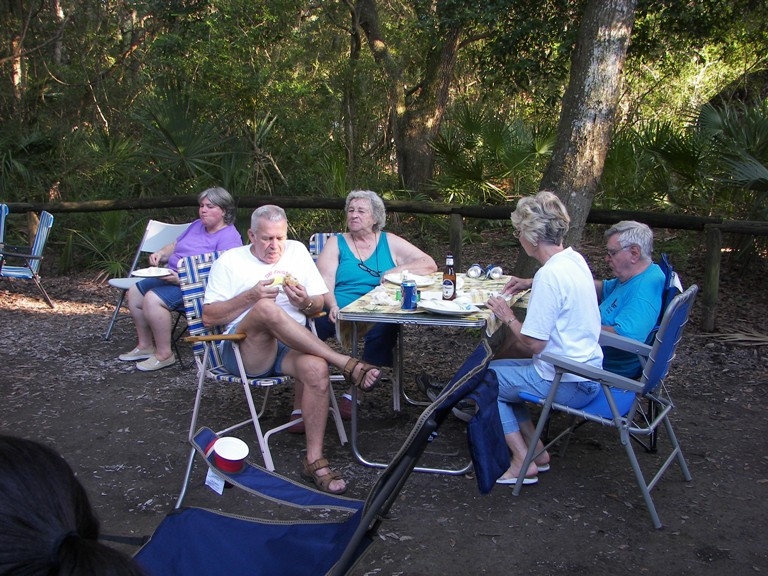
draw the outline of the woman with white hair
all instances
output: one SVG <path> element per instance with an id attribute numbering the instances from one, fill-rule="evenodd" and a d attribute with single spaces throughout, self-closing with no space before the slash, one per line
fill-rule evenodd
<path id="1" fill-rule="evenodd" d="M 433 258 L 400 236 L 383 231 L 386 221 L 386 213 L 384 202 L 375 192 L 368 190 L 354 190 L 349 193 L 346 199 L 347 232 L 329 237 L 317 261 L 317 265 L 329 290 L 325 299 L 326 316 L 315 319 L 318 336 L 324 340 L 335 336 L 339 310 L 382 283 L 385 275 L 405 271 L 419 275 L 430 275 L 438 269 Z M 362 361 L 378 366 L 393 366 L 393 349 L 397 341 L 398 326 L 391 324 L 376 324 L 366 333 Z M 351 394 L 345 394 L 338 406 L 343 417 L 348 420 L 351 415 Z M 292 419 L 298 419 L 301 391 L 298 387 Z M 293 432 L 302 432 L 300 424 L 288 429 Z"/>
<path id="2" fill-rule="evenodd" d="M 499 385 L 498 406 L 506 443 L 512 455 L 509 469 L 496 481 L 500 484 L 515 484 L 527 452 L 529 441 L 535 432 L 526 404 L 518 395 L 522 392 L 530 392 L 546 397 L 556 374 L 553 365 L 540 359 L 544 351 L 601 369 L 603 356 L 599 343 L 601 322 L 592 275 L 584 258 L 571 248 L 564 248 L 563 243 L 570 221 L 566 208 L 553 192 L 543 191 L 534 196 L 521 199 L 511 216 L 514 232 L 525 252 L 542 264 L 533 279 L 525 321 L 520 323 L 502 296 L 489 299 L 488 305 L 494 313 L 509 329 L 508 333 L 520 358 L 491 361 L 488 368 L 496 373 Z M 577 408 L 590 402 L 599 392 L 599 384 L 574 375 L 564 374 L 554 401 Z M 538 473 L 549 471 L 549 455 L 539 443 L 539 453 L 525 472 L 523 484 L 535 484 L 538 480 Z M 519 291 L 521 282 L 527 287 L 527 282 L 512 276 L 502 292 L 507 294 Z"/>

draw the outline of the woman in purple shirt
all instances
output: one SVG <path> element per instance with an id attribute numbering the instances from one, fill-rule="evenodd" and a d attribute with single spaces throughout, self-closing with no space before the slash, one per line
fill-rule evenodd
<path id="1" fill-rule="evenodd" d="M 153 266 L 164 265 L 172 271 L 167 277 L 145 279 L 128 289 L 128 306 L 136 327 L 137 343 L 134 349 L 119 356 L 120 361 L 137 361 L 136 368 L 142 371 L 155 371 L 174 364 L 177 360 L 171 348 L 172 329 L 171 322 L 171 311 L 182 307 L 182 297 L 177 270 L 178 261 L 184 257 L 242 246 L 242 239 L 233 224 L 236 210 L 234 200 L 224 188 L 209 188 L 198 195 L 199 207 L 199 219 L 192 222 L 176 241 L 149 256 L 149 263 Z"/>

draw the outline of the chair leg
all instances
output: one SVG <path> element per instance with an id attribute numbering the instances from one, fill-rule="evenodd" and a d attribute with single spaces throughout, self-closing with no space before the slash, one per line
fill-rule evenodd
<path id="1" fill-rule="evenodd" d="M 330 390 L 330 407 L 329 409 L 334 420 L 341 445 L 343 446 L 347 444 L 348 440 L 341 416 L 339 410 L 337 401 L 331 383 Z"/>
<path id="2" fill-rule="evenodd" d="M 178 509 L 182 506 L 189 484 L 196 454 L 196 450 L 192 448 L 189 454 L 185 473 L 182 487 L 176 502 L 173 509 Z"/>
<path id="3" fill-rule="evenodd" d="M 115 309 L 113 313 L 106 332 L 104 339 L 108 341 L 111 337 L 113 328 L 118 319 L 121 308 L 125 297 L 126 291 L 124 290 L 120 290 L 120 293 L 116 303 Z"/>
<path id="4" fill-rule="evenodd" d="M 174 311 L 176 318 L 171 334 L 172 334 L 172 345 L 180 368 L 184 369 L 187 366 L 185 366 L 179 345 L 179 341 L 183 336 L 186 331 L 186 327 L 180 332 L 176 334 L 179 325 L 185 314 Z"/>
<path id="5" fill-rule="evenodd" d="M 36 284 L 39 290 L 42 294 L 48 306 L 52 309 L 56 308 L 49 296 L 43 287 L 37 274 L 33 274 L 32 278 Z"/>

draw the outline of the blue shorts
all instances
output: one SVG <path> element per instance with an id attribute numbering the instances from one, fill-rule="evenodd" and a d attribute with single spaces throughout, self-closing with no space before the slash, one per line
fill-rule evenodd
<path id="1" fill-rule="evenodd" d="M 282 376 L 282 362 L 285 356 L 290 351 L 290 347 L 279 341 L 277 343 L 277 353 L 272 367 L 266 371 L 260 374 L 246 374 L 251 378 L 258 378 L 272 376 Z M 231 341 L 223 341 L 220 345 L 220 349 L 223 365 L 229 372 L 236 375 L 240 374 L 235 355 L 233 345 Z"/>
<path id="2" fill-rule="evenodd" d="M 137 283 L 136 287 L 142 295 L 146 295 L 150 291 L 155 293 L 165 305 L 168 310 L 183 310 L 183 301 L 181 289 L 179 285 L 169 283 L 159 278 L 146 278 Z"/>
<path id="3" fill-rule="evenodd" d="M 530 414 L 525 403 L 519 396 L 519 392 L 528 392 L 543 397 L 547 396 L 552 385 L 551 381 L 542 378 L 538 373 L 531 359 L 505 359 L 492 361 L 488 368 L 496 373 L 499 387 L 498 396 L 498 406 L 503 430 L 505 435 L 520 430 L 519 423 L 530 420 Z M 561 382 L 554 399 L 555 402 L 575 408 L 579 408 L 584 406 L 597 396 L 601 389 L 598 383 L 591 381 Z"/>

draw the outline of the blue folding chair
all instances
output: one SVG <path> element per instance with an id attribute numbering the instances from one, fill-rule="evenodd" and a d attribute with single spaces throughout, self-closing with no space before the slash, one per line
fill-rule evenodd
<path id="1" fill-rule="evenodd" d="M 670 416 L 675 407 L 664 384 L 698 290 L 695 284 L 683 293 L 675 297 L 666 309 L 652 347 L 611 333 L 603 333 L 601 341 L 617 348 L 638 354 L 646 358 L 642 376 L 639 381 L 627 378 L 555 355 L 544 353 L 542 359 L 555 365 L 556 375 L 546 398 L 527 393 L 520 393 L 521 399 L 542 405 L 542 411 L 534 435 L 530 440 L 529 449 L 513 492 L 517 496 L 522 488 L 525 473 L 536 455 L 536 446 L 552 410 L 564 412 L 572 418 L 567 428 L 546 444 L 546 448 L 563 438 L 567 441 L 574 428 L 584 421 L 594 422 L 615 429 L 625 450 L 655 527 L 661 529 L 661 523 L 650 493 L 667 469 L 675 462 L 680 466 L 684 479 L 689 482 L 691 478 L 682 450 L 673 429 Z M 671 446 L 670 453 L 660 466 L 651 480 L 647 482 L 641 469 L 631 441 L 632 436 L 650 436 L 663 426 Z M 574 374 L 599 383 L 601 387 L 601 393 L 586 406 L 577 409 L 553 402 L 563 374 Z M 656 406 L 652 420 L 641 408 L 643 401 L 649 401 Z M 564 456 L 564 447 L 559 453 Z"/>
<path id="2" fill-rule="evenodd" d="M 228 576 L 244 574 L 273 576 L 340 575 L 347 574 L 374 542 L 378 529 L 435 432 L 458 402 L 481 386 L 492 352 L 484 341 L 463 364 L 439 398 L 424 410 L 397 454 L 372 487 L 365 501 L 326 494 L 250 463 L 239 473 L 225 473 L 217 469 L 209 453 L 216 436 L 208 429 L 200 429 L 192 440 L 195 450 L 212 470 L 234 486 L 253 495 L 298 511 L 296 520 L 250 517 L 190 507 L 174 511 L 163 520 L 146 545 L 134 556 L 149 576 Z M 316 512 L 315 518 L 307 519 L 306 512 Z"/>
<path id="3" fill-rule="evenodd" d="M 7 217 L 9 210 L 8 206 L 4 203 L 0 203 L 0 244 L 4 244 L 4 237 L 6 217 Z"/>
<path id="4" fill-rule="evenodd" d="M 52 227 L 54 218 L 50 213 L 43 211 L 40 216 L 36 233 L 31 246 L 27 247 L 11 246 L 3 244 L 0 254 L 0 277 L 21 279 L 34 281 L 50 309 L 55 307 L 49 296 L 43 287 L 40 279 L 39 272 L 44 249 Z M 8 259 L 20 262 L 20 265 L 7 265 Z M 5 214 L 7 214 L 7 206 L 3 205 L 5 209 L 2 219 L 4 229 Z"/>

